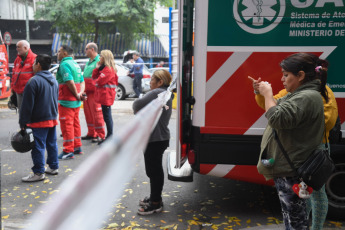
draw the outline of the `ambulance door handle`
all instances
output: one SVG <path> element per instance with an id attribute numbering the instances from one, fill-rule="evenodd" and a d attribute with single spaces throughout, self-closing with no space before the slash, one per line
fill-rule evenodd
<path id="1" fill-rule="evenodd" d="M 186 100 L 186 102 L 190 104 L 190 105 L 194 105 L 195 103 L 195 97 L 191 96 L 192 97 L 188 97 Z"/>

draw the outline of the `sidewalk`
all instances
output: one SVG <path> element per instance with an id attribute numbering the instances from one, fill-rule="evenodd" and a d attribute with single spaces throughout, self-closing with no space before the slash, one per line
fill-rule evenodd
<path id="1" fill-rule="evenodd" d="M 120 113 L 133 113 L 132 106 L 134 99 L 125 99 L 127 100 L 115 101 L 112 107 L 112 110 L 115 110 Z M 7 105 L 9 98 L 5 99 L 0 100 L 0 109 L 5 109 L 9 107 Z"/>
<path id="2" fill-rule="evenodd" d="M 124 100 L 115 101 L 112 107 L 112 110 L 115 110 L 115 113 L 128 113 L 133 114 L 132 103 L 133 105 L 134 99 L 126 99 Z"/>
<path id="3" fill-rule="evenodd" d="M 133 114 L 132 105 L 134 101 L 134 99 L 126 98 L 128 99 L 123 100 L 115 101 L 112 107 L 113 113 L 120 113 L 129 114 Z M 9 99 L 3 99 L 5 100 L 0 100 L 0 109 L 8 109 L 8 108 L 7 104 Z M 173 109 L 172 115 L 172 119 L 176 117 L 176 109 Z M 80 107 L 83 108 L 83 105 Z"/>
<path id="4" fill-rule="evenodd" d="M 7 99 L 1 99 L 0 102 L 0 109 L 4 108 L 8 108 L 7 104 L 9 99 L 10 98 L 5 98 Z"/>

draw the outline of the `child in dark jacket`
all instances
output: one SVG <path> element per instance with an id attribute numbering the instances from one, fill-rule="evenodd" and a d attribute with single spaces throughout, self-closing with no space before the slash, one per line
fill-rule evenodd
<path id="1" fill-rule="evenodd" d="M 45 177 L 45 173 L 54 175 L 58 174 L 58 148 L 57 143 L 56 130 L 58 111 L 58 84 L 56 80 L 48 70 L 51 64 L 51 57 L 47 55 L 38 55 L 33 66 L 35 74 L 28 82 L 25 87 L 23 95 L 23 102 L 20 110 L 19 121 L 20 127 L 23 131 L 27 127 L 31 128 L 33 132 L 35 143 L 31 153 L 34 166 L 32 168 L 34 174 L 31 174 L 22 178 L 22 182 L 30 182 L 43 180 Z M 46 148 L 48 154 L 47 163 L 50 167 L 45 169 L 45 152 Z"/>

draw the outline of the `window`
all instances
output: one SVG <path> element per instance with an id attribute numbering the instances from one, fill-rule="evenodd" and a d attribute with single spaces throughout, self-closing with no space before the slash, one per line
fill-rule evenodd
<path id="1" fill-rule="evenodd" d="M 169 17 L 162 17 L 162 23 L 169 23 Z"/>

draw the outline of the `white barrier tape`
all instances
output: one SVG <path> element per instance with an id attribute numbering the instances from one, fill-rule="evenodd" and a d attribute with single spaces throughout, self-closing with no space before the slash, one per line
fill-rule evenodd
<path id="1" fill-rule="evenodd" d="M 30 220 L 32 223 L 28 230 L 76 230 L 74 229 L 93 230 L 100 227 L 109 210 L 114 209 L 113 206 L 122 193 L 126 182 L 128 182 L 134 172 L 136 163 L 138 156 L 146 146 L 151 132 L 148 132 L 153 129 L 161 114 L 163 107 L 172 94 L 169 90 L 160 94 L 156 99 L 139 111 L 133 120 L 120 130 L 119 134 L 106 142 L 80 165 L 73 176 L 66 179 L 62 184 L 59 192 L 53 195 L 51 201 L 43 206 L 43 211 L 41 214 L 38 210 Z"/>
<path id="2" fill-rule="evenodd" d="M 127 62 L 125 63 L 121 63 L 119 64 L 126 65 L 134 65 L 134 64 L 138 65 L 143 64 L 147 65 L 154 64 L 159 64 L 159 62 L 153 62 L 149 63 L 151 62 L 147 63 L 146 62 L 142 63 L 138 63 L 132 62 L 134 63 Z M 172 64 L 175 62 L 164 62 L 164 65 L 166 65 L 172 63 Z M 168 68 L 168 66 L 162 66 L 167 68 Z M 157 68 L 159 68 L 158 66 Z"/>

